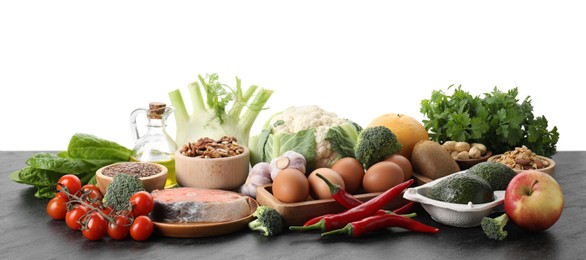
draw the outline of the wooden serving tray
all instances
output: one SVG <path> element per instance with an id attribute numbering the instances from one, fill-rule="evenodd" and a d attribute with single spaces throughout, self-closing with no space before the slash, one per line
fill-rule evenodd
<path id="1" fill-rule="evenodd" d="M 308 220 L 314 217 L 320 216 L 325 214 L 342 212 L 346 209 L 340 205 L 333 199 L 311 200 L 294 203 L 283 203 L 273 196 L 272 191 L 272 185 L 266 185 L 257 188 L 256 200 L 260 205 L 264 205 L 275 209 L 283 216 L 286 226 L 297 225 L 303 225 Z M 399 195 L 384 207 L 384 209 L 395 209 L 408 203 L 408 200 L 404 199 L 402 195 Z M 367 193 L 355 195 L 356 198 L 364 202 L 374 198 L 381 193 Z"/>

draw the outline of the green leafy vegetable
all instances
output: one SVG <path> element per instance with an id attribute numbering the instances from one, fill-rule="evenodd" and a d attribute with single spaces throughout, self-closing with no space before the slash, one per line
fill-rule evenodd
<path id="1" fill-rule="evenodd" d="M 75 174 L 79 177 L 83 184 L 89 183 L 96 184 L 95 171 L 104 166 L 115 162 L 124 161 L 129 161 L 132 151 L 116 143 L 85 134 L 75 134 L 70 141 L 68 150 L 57 153 L 56 155 L 47 153 L 38 153 L 30 157 L 26 162 L 27 166 L 10 174 L 9 178 L 17 183 L 26 184 L 34 186 L 37 190 L 34 197 L 41 198 L 53 198 L 55 195 L 57 182 L 62 175 L 69 174 Z"/>
<path id="2" fill-rule="evenodd" d="M 62 158 L 52 154 L 46 153 L 38 153 L 29 158 L 26 162 L 27 165 L 34 168 L 54 171 L 62 173 L 66 173 L 77 174 L 90 168 L 94 168 L 94 165 L 79 159 L 66 158 Z"/>
<path id="3" fill-rule="evenodd" d="M 317 146 L 315 139 L 316 128 L 312 128 L 303 130 L 296 133 L 288 134 L 283 133 L 279 134 L 272 134 L 267 136 L 266 144 L 262 152 L 263 156 L 263 160 L 261 161 L 269 162 L 274 158 L 279 157 L 287 151 L 294 151 L 304 155 L 307 163 L 307 168 L 311 169 L 315 169 L 316 150 Z"/>
<path id="4" fill-rule="evenodd" d="M 348 120 L 348 124 L 343 124 L 339 126 L 333 127 L 329 129 L 326 136 L 326 140 L 329 141 L 334 151 L 337 152 L 340 158 L 349 157 L 355 157 L 354 147 L 356 146 L 357 141 L 359 134 L 362 130 L 362 127 L 356 123 Z"/>
<path id="5" fill-rule="evenodd" d="M 485 144 L 494 153 L 502 153 L 524 145 L 536 153 L 545 156 L 552 156 L 556 151 L 556 145 L 560 136 L 556 127 L 548 131 L 548 120 L 543 116 L 537 117 L 533 116 L 533 108 L 529 95 L 521 104 L 517 98 L 518 89 L 514 88 L 504 92 L 495 87 L 492 92 L 485 93 L 483 97 L 473 96 L 459 86 L 454 89 L 453 95 L 448 95 L 439 90 L 434 90 L 430 99 L 421 100 L 421 111 L 428 119 L 423 121 L 425 127 L 430 133 L 430 138 L 435 141 L 444 142 L 449 140 L 458 141 L 477 142 Z"/>
<path id="6" fill-rule="evenodd" d="M 252 85 L 244 92 L 242 91 L 240 78 L 236 78 L 236 86 L 235 90 L 220 82 L 218 74 L 210 74 L 205 77 L 198 75 L 199 82 L 195 82 L 189 85 L 188 88 L 192 103 L 192 112 L 189 116 L 183 98 L 179 89 L 169 92 L 171 102 L 175 108 L 175 114 L 177 127 L 176 142 L 180 146 L 189 142 L 193 142 L 203 137 L 207 137 L 218 139 L 224 136 L 234 136 L 240 144 L 247 146 L 251 128 L 258 115 L 274 91 L 261 88 L 257 93 L 258 86 Z M 201 89 L 205 90 L 206 98 L 204 104 L 204 98 Z M 247 110 L 242 114 L 243 108 L 247 106 Z M 232 104 L 231 108 L 227 110 L 228 104 Z M 250 98 L 254 98 L 250 103 Z"/>
<path id="7" fill-rule="evenodd" d="M 350 120 L 338 117 L 335 113 L 324 110 L 317 106 L 301 106 L 297 107 L 290 107 L 274 114 L 266 121 L 260 134 L 251 137 L 249 147 L 251 151 L 251 164 L 254 165 L 260 162 L 268 162 L 280 156 L 287 151 L 294 151 L 303 155 L 307 163 L 306 169 L 308 174 L 316 168 L 328 167 L 336 160 L 341 157 L 354 157 L 354 146 L 359 133 L 362 128 Z"/>
<path id="8" fill-rule="evenodd" d="M 132 153 L 129 149 L 114 142 L 99 138 L 95 136 L 87 134 L 75 134 L 70 140 L 67 152 L 69 157 L 74 158 L 93 160 L 107 160 L 128 161 Z"/>
<path id="9" fill-rule="evenodd" d="M 399 143 L 395 135 L 391 130 L 384 126 L 377 126 L 373 127 L 369 127 L 360 132 L 354 150 L 357 159 L 361 162 L 366 170 L 376 163 L 381 161 L 390 155 L 399 152 L 402 148 L 402 144 Z"/>

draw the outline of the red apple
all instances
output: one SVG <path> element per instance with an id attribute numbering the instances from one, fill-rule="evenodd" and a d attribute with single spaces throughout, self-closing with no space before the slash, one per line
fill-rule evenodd
<path id="1" fill-rule="evenodd" d="M 542 172 L 531 170 L 518 173 L 510 182 L 506 190 L 504 203 L 505 211 L 513 222 L 523 229 L 531 231 L 540 231 L 545 230 L 552 226 L 560 217 L 564 206 L 564 200 L 561 188 L 554 178 L 547 174 Z"/>

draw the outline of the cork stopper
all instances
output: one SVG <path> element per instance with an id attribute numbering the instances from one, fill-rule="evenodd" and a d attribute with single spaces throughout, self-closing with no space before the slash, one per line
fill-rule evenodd
<path id="1" fill-rule="evenodd" d="M 151 119 L 162 119 L 164 112 L 165 112 L 166 104 L 161 102 L 151 102 L 150 104 L 149 102 L 148 118 Z"/>

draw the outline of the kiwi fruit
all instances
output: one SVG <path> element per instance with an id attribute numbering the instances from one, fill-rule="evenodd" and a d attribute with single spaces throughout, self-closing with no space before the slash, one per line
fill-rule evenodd
<path id="1" fill-rule="evenodd" d="M 422 140 L 415 145 L 411 156 L 411 161 L 414 171 L 433 180 L 443 177 L 456 172 L 460 171 L 460 168 L 456 161 L 452 158 L 450 154 L 443 146 L 436 142 L 427 140 Z"/>

